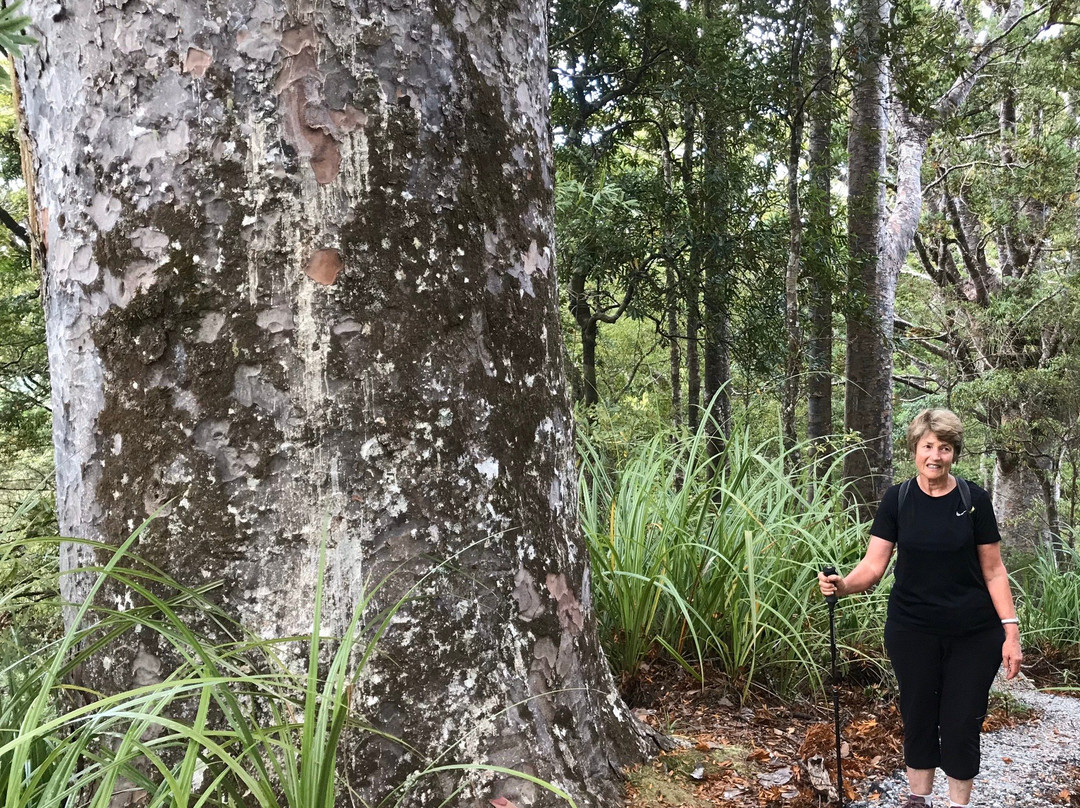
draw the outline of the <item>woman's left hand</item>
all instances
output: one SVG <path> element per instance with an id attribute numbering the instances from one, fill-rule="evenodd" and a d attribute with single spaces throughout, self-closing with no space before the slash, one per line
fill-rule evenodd
<path id="1" fill-rule="evenodd" d="M 1016 636 L 1008 635 L 1002 647 L 1002 663 L 1005 670 L 1007 679 L 1012 679 L 1019 673 L 1021 662 L 1023 658 L 1019 637 L 1017 631 Z"/>

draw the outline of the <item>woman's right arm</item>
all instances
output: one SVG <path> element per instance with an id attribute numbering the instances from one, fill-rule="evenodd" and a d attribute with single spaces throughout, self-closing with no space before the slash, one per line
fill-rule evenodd
<path id="1" fill-rule="evenodd" d="M 872 535 L 865 556 L 848 575 L 843 577 L 836 575 L 826 576 L 820 572 L 818 576 L 820 591 L 826 596 L 834 594 L 841 596 L 863 592 L 879 582 L 886 570 L 895 546 L 894 543 Z"/>

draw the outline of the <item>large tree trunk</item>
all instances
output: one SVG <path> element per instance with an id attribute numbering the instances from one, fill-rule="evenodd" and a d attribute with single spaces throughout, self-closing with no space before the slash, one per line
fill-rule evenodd
<path id="1" fill-rule="evenodd" d="M 1030 467 L 1020 456 L 999 450 L 994 471 L 993 500 L 994 509 L 1006 546 L 1030 551 L 1048 543 L 1049 531 L 1042 470 Z"/>
<path id="2" fill-rule="evenodd" d="M 832 301 L 833 246 L 832 241 L 831 187 L 833 170 L 831 156 L 831 128 L 833 119 L 831 38 L 833 31 L 831 6 L 828 0 L 813 0 L 810 53 L 813 75 L 809 106 L 810 128 L 808 151 L 810 186 L 806 209 L 805 261 L 809 278 L 809 316 L 807 352 L 808 439 L 817 442 L 834 433 L 832 403 L 833 306 Z"/>
<path id="3" fill-rule="evenodd" d="M 854 494 L 863 505 L 875 504 L 891 480 L 892 458 L 891 435 L 891 304 L 881 286 L 878 268 L 884 224 L 888 78 L 884 39 L 892 0 L 860 0 L 855 25 L 855 73 L 849 137 L 848 212 L 849 282 L 853 293 L 860 296 L 863 306 L 847 316 L 845 428 L 861 436 L 864 446 L 845 457 L 844 476 L 854 483 Z"/>
<path id="4" fill-rule="evenodd" d="M 443 558 L 458 571 L 427 578 L 382 646 L 361 686 L 370 719 L 429 755 L 467 737 L 461 757 L 519 769 L 563 785 L 582 806 L 609 806 L 621 798 L 617 770 L 646 751 L 635 722 L 618 700 L 595 634 L 585 551 L 578 541 L 572 425 L 564 390 L 553 266 L 550 143 L 548 138 L 545 9 L 536 2 L 387 5 L 367 19 L 339 4 L 261 0 L 108 4 L 71 0 L 62 8 L 37 0 L 26 9 L 41 28 L 20 69 L 34 157 L 54 402 L 58 508 L 63 534 L 117 542 L 164 503 L 174 502 L 152 525 L 138 552 L 188 583 L 220 578 L 222 603 L 262 636 L 310 633 L 316 550 L 325 539 L 330 557 L 325 632 L 339 632 L 366 585 L 397 569 L 379 605 L 398 597 Z M 424 762 L 390 743 L 374 742 L 349 762 L 352 785 L 372 802 Z M 520 805 L 555 805 L 556 799 L 526 782 L 474 783 L 454 804 L 479 805 L 501 795 Z M 130 684 L 134 655 L 160 653 L 133 641 L 87 671 L 91 685 L 110 690 Z M 424 781 L 411 804 L 442 805 L 454 784 Z M 68 576 L 65 596 L 79 600 L 87 578 Z M 87 560 L 71 545 L 62 554 L 67 570 Z"/>

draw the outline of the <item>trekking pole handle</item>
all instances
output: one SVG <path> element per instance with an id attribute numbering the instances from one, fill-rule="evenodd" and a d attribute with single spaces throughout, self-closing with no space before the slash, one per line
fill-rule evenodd
<path id="1" fill-rule="evenodd" d="M 834 606 L 838 601 L 838 596 L 835 594 L 825 596 L 826 603 L 830 606 Z M 836 575 L 836 570 L 831 564 L 823 568 L 822 573 L 827 576 Z"/>

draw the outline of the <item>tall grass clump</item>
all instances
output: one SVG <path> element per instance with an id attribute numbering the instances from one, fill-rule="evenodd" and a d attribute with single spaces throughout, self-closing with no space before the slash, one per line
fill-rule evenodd
<path id="1" fill-rule="evenodd" d="M 1075 664 L 1080 663 L 1080 553 L 1075 546 L 1067 545 L 1059 548 L 1056 554 L 1052 547 L 1040 547 L 1014 570 L 1012 576 L 1016 584 L 1019 615 L 1022 621 L 1024 641 L 1064 657 Z"/>
<path id="2" fill-rule="evenodd" d="M 380 638 L 425 578 L 419 579 L 402 599 L 378 612 L 372 605 L 381 585 L 367 587 L 340 637 L 321 635 L 325 546 L 320 547 L 312 635 L 267 639 L 246 631 L 206 598 L 215 585 L 187 588 L 133 553 L 146 524 L 119 547 L 88 541 L 100 564 L 67 573 L 89 576 L 93 582 L 82 604 L 29 599 L 27 587 L 9 587 L 0 593 L 0 606 L 7 615 L 25 608 L 53 608 L 57 621 L 63 608 L 74 610 L 74 628 L 43 644 L 29 646 L 14 638 L 8 647 L 22 650 L 0 668 L 0 806 L 9 808 L 108 808 L 115 795 L 126 792 L 131 802 L 153 808 L 326 808 L 347 797 L 356 802 L 339 765 L 339 749 L 372 733 L 419 753 L 403 740 L 392 738 L 362 721 L 352 699 Z M 167 662 L 169 670 L 157 681 L 116 693 L 95 692 L 75 683 L 74 671 L 97 655 L 111 653 L 117 642 L 132 640 L 132 634 Z M 420 769 L 399 787 L 371 803 L 388 808 L 408 804 L 411 789 L 428 777 L 485 773 L 525 778 L 574 804 L 566 792 L 531 775 L 458 757 L 457 745 L 423 759 Z M 60 538 L 20 539 L 0 543 L 0 570 L 27 553 L 27 548 L 57 546 Z M 300 667 L 282 662 L 284 645 L 306 648 L 306 664 Z M 124 607 L 109 607 L 115 596 L 125 592 Z M 445 574 L 450 565 L 440 563 L 428 575 Z"/>
<path id="3" fill-rule="evenodd" d="M 837 483 L 841 456 L 833 457 L 820 482 L 808 462 L 792 471 L 795 457 L 809 457 L 807 444 L 785 453 L 780 437 L 754 444 L 747 430 L 734 431 L 717 462 L 710 462 L 704 430 L 675 440 L 663 434 L 633 447 L 613 463 L 587 438 L 582 438 L 581 495 L 582 519 L 593 567 L 594 595 L 606 649 L 625 689 L 631 689 L 644 661 L 660 653 L 701 674 L 709 661 L 745 690 L 758 684 L 785 694 L 820 686 L 828 614 L 816 586 L 817 571 L 827 564 L 850 570 L 866 550 L 867 532 L 847 504 L 843 487 Z M 867 597 L 847 600 L 839 614 L 842 635 L 853 652 L 875 659 L 880 656 L 884 590 Z"/>

